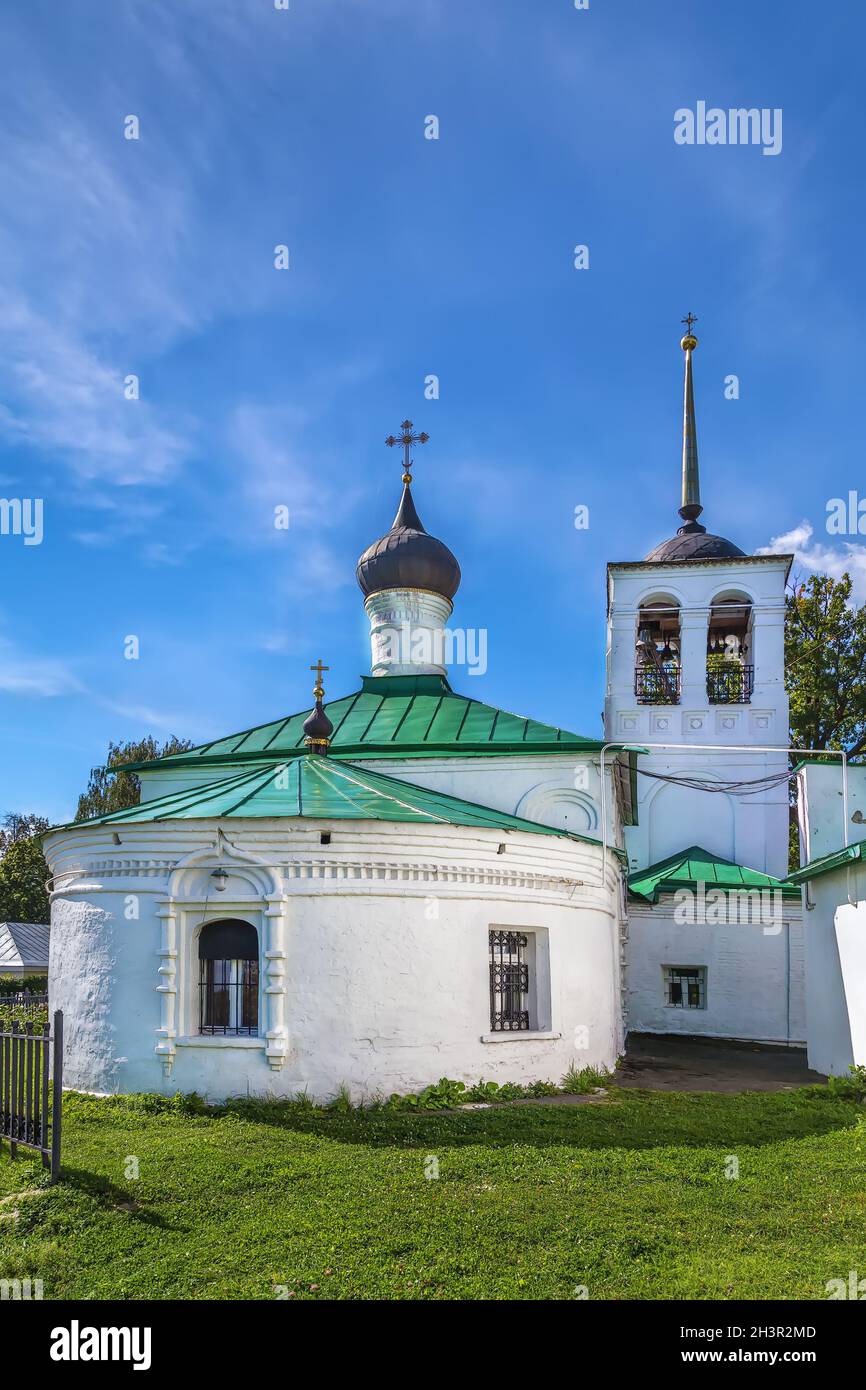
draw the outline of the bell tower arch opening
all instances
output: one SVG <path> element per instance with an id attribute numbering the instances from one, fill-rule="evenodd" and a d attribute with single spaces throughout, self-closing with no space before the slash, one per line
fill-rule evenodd
<path id="1" fill-rule="evenodd" d="M 664 594 L 642 602 L 637 617 L 637 639 L 635 651 L 635 696 L 639 704 L 679 704 L 681 692 L 681 640 L 679 603 L 672 596 Z"/>
<path id="2" fill-rule="evenodd" d="M 750 702 L 754 688 L 754 679 L 752 602 L 743 592 L 726 591 L 714 598 L 711 604 L 707 632 L 707 699 L 710 704 L 746 704 Z"/>

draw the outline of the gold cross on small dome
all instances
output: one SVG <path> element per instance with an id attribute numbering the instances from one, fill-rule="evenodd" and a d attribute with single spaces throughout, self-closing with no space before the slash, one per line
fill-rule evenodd
<path id="1" fill-rule="evenodd" d="M 404 448 L 404 471 L 402 481 L 406 484 L 411 483 L 412 479 L 410 470 L 412 465 L 410 455 L 411 445 L 417 442 L 423 444 L 428 441 L 429 435 L 423 431 L 418 434 L 412 434 L 413 424 L 410 420 L 404 420 L 401 425 L 401 435 L 389 435 L 385 441 L 387 446 L 392 447 L 398 444 L 402 444 Z"/>
<path id="2" fill-rule="evenodd" d="M 313 692 L 317 699 L 321 699 L 325 693 L 322 684 L 322 673 L 330 670 L 329 666 L 324 665 L 319 658 L 315 665 L 311 665 L 309 669 L 316 672 L 316 683 L 314 687 Z"/>

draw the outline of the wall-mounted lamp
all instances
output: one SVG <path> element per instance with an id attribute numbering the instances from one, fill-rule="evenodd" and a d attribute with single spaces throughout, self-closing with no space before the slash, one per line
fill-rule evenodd
<path id="1" fill-rule="evenodd" d="M 226 886 L 229 875 L 223 866 L 213 870 L 211 876 L 214 880 L 216 891 L 225 891 Z"/>

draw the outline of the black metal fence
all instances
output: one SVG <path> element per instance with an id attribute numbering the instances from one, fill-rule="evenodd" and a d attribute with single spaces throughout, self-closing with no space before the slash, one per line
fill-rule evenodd
<path id="1" fill-rule="evenodd" d="M 721 667 L 707 671 L 707 694 L 710 703 L 719 704 L 749 703 L 754 687 L 754 665 L 739 665 L 732 663 Z"/>
<path id="2" fill-rule="evenodd" d="M 635 694 L 639 704 L 678 704 L 680 699 L 681 679 L 681 668 L 677 665 L 669 664 L 657 665 L 648 663 L 638 665 L 635 670 Z"/>
<path id="3" fill-rule="evenodd" d="M 30 1020 L 22 1024 L 14 1018 L 8 1031 L 0 1032 L 0 1148 L 4 1139 L 8 1140 L 12 1158 L 16 1157 L 18 1144 L 40 1151 L 45 1168 L 50 1168 L 52 1181 L 58 1176 L 60 1162 L 62 1082 L 63 1016 L 61 1011 L 55 1011 L 52 1024 L 47 1022 L 41 1027 Z"/>

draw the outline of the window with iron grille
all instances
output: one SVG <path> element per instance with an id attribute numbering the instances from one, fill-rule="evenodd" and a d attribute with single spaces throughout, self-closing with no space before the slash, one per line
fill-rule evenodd
<path id="1" fill-rule="evenodd" d="M 528 935 L 517 931 L 489 930 L 490 1013 L 490 1027 L 493 1032 L 526 1030 L 530 1028 L 528 1000 L 529 992 Z"/>
<path id="2" fill-rule="evenodd" d="M 671 966 L 665 968 L 665 984 L 666 1006 L 675 1008 L 702 1009 L 706 1008 L 706 991 L 707 973 L 705 967 L 687 967 Z"/>
<path id="3" fill-rule="evenodd" d="M 206 924 L 199 936 L 199 951 L 200 1033 L 208 1035 L 257 1035 L 259 982 L 258 963 L 258 936 L 255 928 L 249 923 L 234 919 L 227 919 Z"/>

